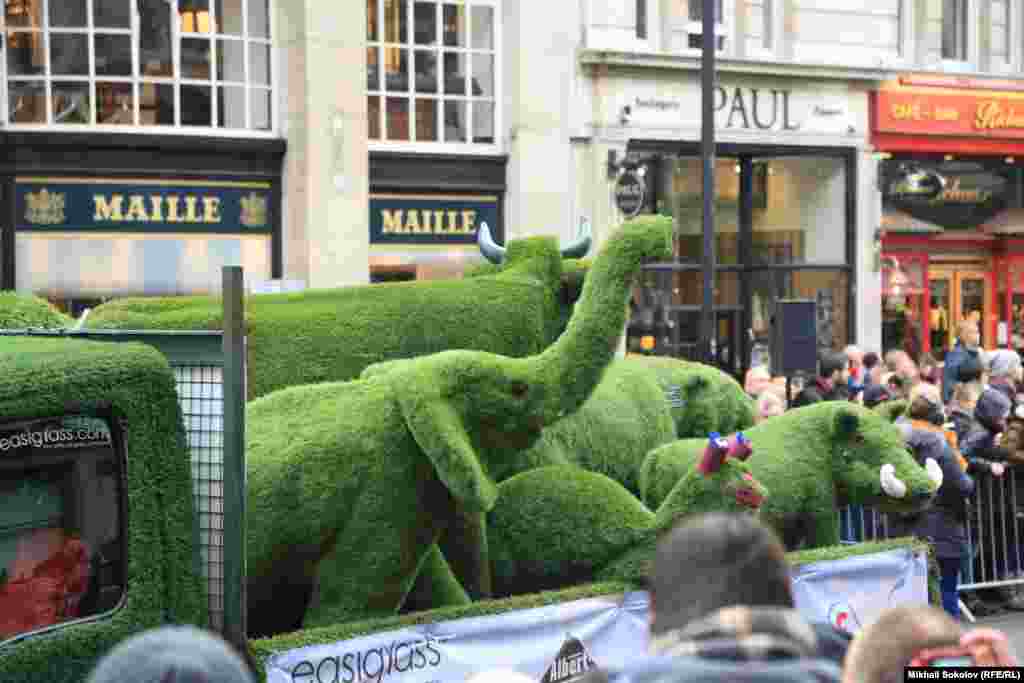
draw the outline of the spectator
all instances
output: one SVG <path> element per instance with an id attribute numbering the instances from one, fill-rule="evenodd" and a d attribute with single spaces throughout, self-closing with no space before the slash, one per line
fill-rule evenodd
<path id="1" fill-rule="evenodd" d="M 956 378 L 958 383 L 968 383 L 972 382 L 982 384 L 985 376 L 984 365 L 980 355 L 966 357 L 957 370 Z"/>
<path id="2" fill-rule="evenodd" d="M 955 387 L 950 406 L 950 420 L 957 438 L 957 442 L 962 445 L 968 433 L 975 422 L 974 417 L 975 408 L 981 393 L 981 385 L 977 382 L 958 382 Z"/>
<path id="3" fill-rule="evenodd" d="M 992 352 L 987 358 L 989 379 L 988 383 L 989 387 L 998 391 L 1009 399 L 1012 409 L 1016 401 L 1018 383 L 1021 381 L 1024 370 L 1019 354 L 1014 350 L 1002 349 Z"/>
<path id="4" fill-rule="evenodd" d="M 904 679 L 904 671 L 915 659 L 933 648 L 947 648 L 959 646 L 963 635 L 962 627 L 947 614 L 931 606 L 896 607 L 885 610 L 878 619 L 857 633 L 850 646 L 843 667 L 842 683 L 901 683 Z"/>
<path id="5" fill-rule="evenodd" d="M 848 362 L 848 370 L 851 380 L 857 384 L 863 385 L 865 382 L 863 362 L 864 356 L 864 352 L 857 345 L 848 345 L 844 351 Z"/>
<path id="6" fill-rule="evenodd" d="M 918 363 L 919 375 L 922 380 L 935 385 L 940 385 L 942 380 L 942 373 L 936 360 L 931 353 L 925 352 L 920 355 Z"/>
<path id="7" fill-rule="evenodd" d="M 755 421 L 760 422 L 769 418 L 783 414 L 785 410 L 784 390 L 781 394 L 774 389 L 774 386 L 763 390 L 757 398 L 757 410 Z"/>
<path id="8" fill-rule="evenodd" d="M 101 660 L 88 679 L 87 683 L 120 683 L 148 681 L 183 683 L 254 683 L 255 679 L 243 659 L 219 636 L 193 627 L 166 626 L 147 631 L 132 637 L 117 646 Z"/>
<path id="9" fill-rule="evenodd" d="M 864 355 L 862 363 L 864 368 L 864 383 L 866 387 L 869 384 L 875 384 L 879 383 L 882 371 L 881 361 L 877 353 L 873 352 L 869 352 Z"/>
<path id="10" fill-rule="evenodd" d="M 868 408 L 873 408 L 882 403 L 893 399 L 892 394 L 888 387 L 882 384 L 871 384 L 864 389 L 863 396 L 863 405 Z"/>
<path id="11" fill-rule="evenodd" d="M 744 388 L 747 394 L 756 399 L 766 388 L 772 384 L 772 378 L 770 373 L 765 366 L 754 366 L 749 369 L 746 375 Z"/>
<path id="12" fill-rule="evenodd" d="M 942 398 L 944 403 L 949 403 L 954 387 L 958 377 L 958 368 L 970 357 L 978 358 L 979 353 L 980 335 L 978 324 L 969 318 L 960 322 L 958 329 L 958 341 L 954 348 L 946 354 L 944 365 L 942 385 Z"/>
<path id="13" fill-rule="evenodd" d="M 907 398 L 907 386 L 905 381 L 899 373 L 893 372 L 887 372 L 881 376 L 881 383 L 887 390 L 890 396 L 890 400 L 901 400 Z"/>
<path id="14" fill-rule="evenodd" d="M 822 354 L 819 364 L 819 373 L 812 384 L 804 387 L 793 403 L 794 408 L 810 405 L 822 401 L 845 400 L 849 397 L 846 386 L 847 362 L 845 354 L 829 351 Z"/>

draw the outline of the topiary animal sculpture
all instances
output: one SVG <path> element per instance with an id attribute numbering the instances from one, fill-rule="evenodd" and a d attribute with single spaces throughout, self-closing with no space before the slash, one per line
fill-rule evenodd
<path id="1" fill-rule="evenodd" d="M 772 497 L 761 510 L 762 517 L 776 528 L 789 549 L 835 545 L 839 540 L 837 508 L 845 504 L 873 505 L 883 510 L 913 511 L 927 504 L 941 484 L 941 471 L 933 461 L 926 469 L 919 466 L 905 447 L 902 435 L 897 427 L 873 411 L 851 403 L 834 401 L 821 403 L 788 411 L 745 431 L 759 456 L 751 462 L 751 473 L 772 492 Z M 651 451 L 643 464 L 640 483 L 644 502 L 649 506 L 660 505 L 676 482 L 700 456 L 701 441 L 683 440 Z"/>
<path id="2" fill-rule="evenodd" d="M 894 422 L 898 419 L 906 414 L 910 403 L 905 399 L 894 399 L 896 400 L 883 401 L 871 409 L 890 422 Z"/>
<path id="3" fill-rule="evenodd" d="M 593 580 L 638 580 L 645 572 L 647 562 L 652 558 L 658 537 L 688 515 L 714 511 L 756 511 L 769 492 L 752 476 L 747 460 L 751 453 L 740 443 L 730 443 L 713 433 L 703 458 L 676 483 L 657 511 L 653 512 L 620 485 L 604 475 L 569 466 L 544 467 L 521 474 L 499 484 L 499 501 L 487 517 L 495 594 L 504 596 L 563 587 Z"/>
<path id="4" fill-rule="evenodd" d="M 405 362 L 371 379 L 288 388 L 251 402 L 247 409 L 249 627 L 254 636 L 396 612 L 402 604 L 424 560 L 429 559 L 440 534 L 453 522 L 466 530 L 461 557 L 447 557 L 461 575 L 478 578 L 478 586 L 467 585 L 472 594 L 489 591 L 484 513 L 493 507 L 498 492 L 490 470 L 531 445 L 545 426 L 575 411 L 586 400 L 612 358 L 625 321 L 625 305 L 630 285 L 642 262 L 670 255 L 672 221 L 654 217 L 629 222 L 608 239 L 593 265 L 566 332 L 542 354 L 516 359 L 480 351 L 448 351 Z"/>

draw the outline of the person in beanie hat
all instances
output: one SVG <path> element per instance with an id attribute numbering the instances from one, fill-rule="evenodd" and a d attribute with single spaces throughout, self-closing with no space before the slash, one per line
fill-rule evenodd
<path id="1" fill-rule="evenodd" d="M 1017 389 L 1017 383 L 1021 381 L 1022 373 L 1022 363 L 1019 355 L 1016 351 L 1001 349 L 991 353 L 988 358 L 989 386 L 1003 394 L 1013 405 L 1016 401 Z"/>
<path id="2" fill-rule="evenodd" d="M 86 683 L 141 683 L 145 682 L 202 683 L 255 683 L 255 678 L 243 659 L 219 636 L 194 627 L 166 626 L 147 631 L 127 639 L 104 656 L 88 678 Z"/>

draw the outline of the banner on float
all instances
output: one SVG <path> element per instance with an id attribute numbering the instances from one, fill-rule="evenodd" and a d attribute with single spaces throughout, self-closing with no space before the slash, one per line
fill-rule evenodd
<path id="1" fill-rule="evenodd" d="M 266 661 L 267 683 L 463 683 L 474 674 L 493 669 L 514 669 L 541 683 L 572 683 L 593 667 L 620 669 L 647 649 L 649 600 L 646 592 L 632 592 L 624 595 L 595 598 L 500 614 L 419 625 L 329 644 L 309 646 L 276 654 Z M 925 554 L 901 550 L 804 566 L 794 570 L 794 595 L 798 609 L 812 621 L 828 622 L 852 633 L 873 620 L 889 605 L 927 604 L 927 567 Z"/>

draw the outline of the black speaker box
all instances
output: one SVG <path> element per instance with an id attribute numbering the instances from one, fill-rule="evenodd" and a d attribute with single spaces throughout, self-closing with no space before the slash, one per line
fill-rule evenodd
<path id="1" fill-rule="evenodd" d="M 790 377 L 800 374 L 810 377 L 816 376 L 818 365 L 817 320 L 816 302 L 812 300 L 777 300 L 772 328 L 771 361 L 773 374 Z"/>

